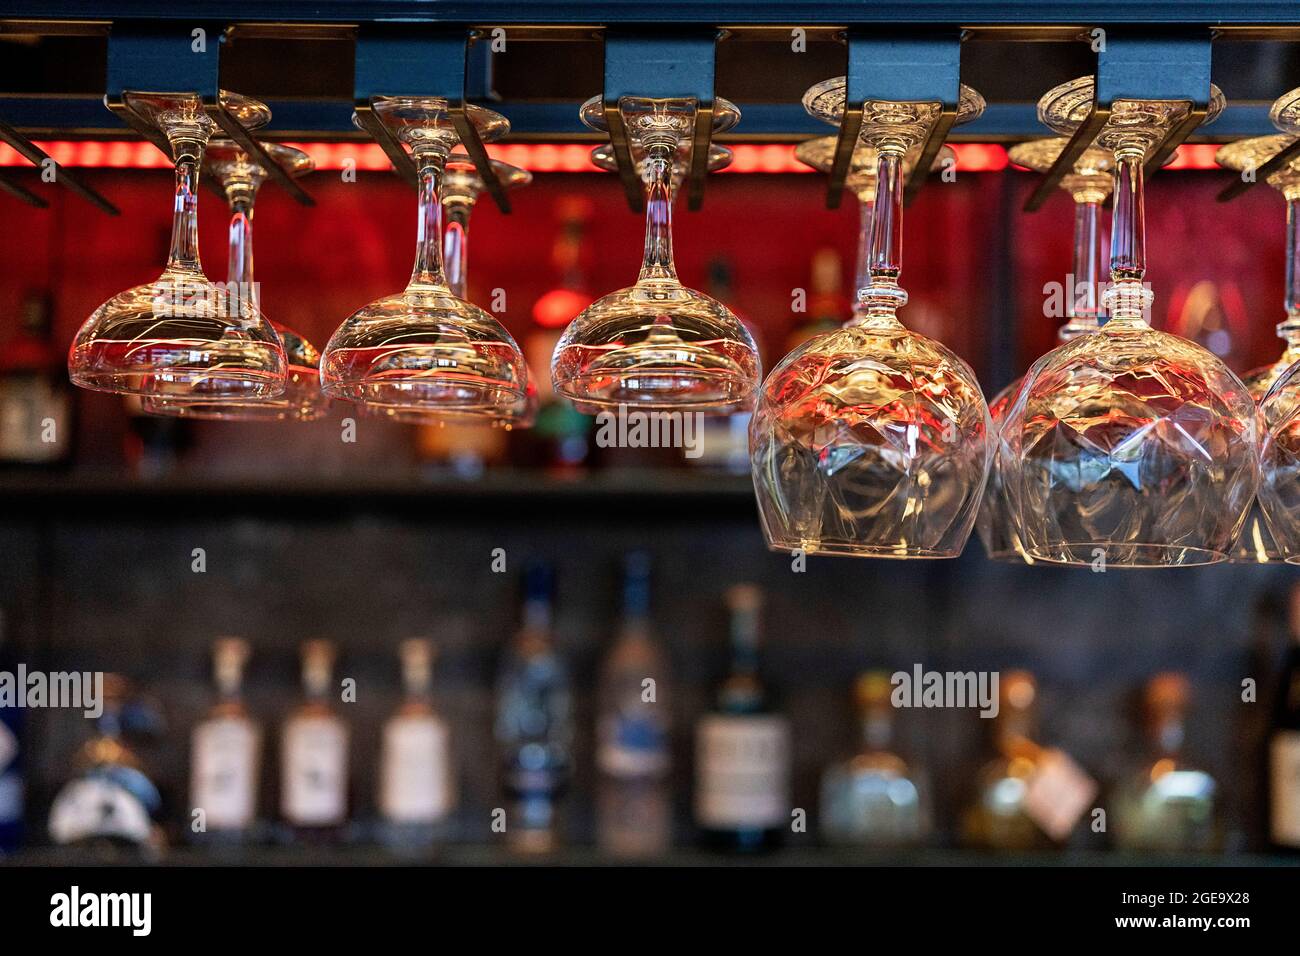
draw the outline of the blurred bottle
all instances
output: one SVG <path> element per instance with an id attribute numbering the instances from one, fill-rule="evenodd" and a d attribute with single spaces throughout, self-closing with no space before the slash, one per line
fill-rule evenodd
<path id="1" fill-rule="evenodd" d="M 0 856 L 17 851 L 23 843 L 24 817 L 24 784 L 22 742 L 22 709 L 14 702 L 7 705 L 0 697 Z M 10 651 L 3 612 L 0 612 L 0 673 L 16 674 L 16 658 Z"/>
<path id="2" fill-rule="evenodd" d="M 498 677 L 495 733 L 499 749 L 507 801 L 506 834 L 509 846 L 523 852 L 548 852 L 558 845 L 560 838 L 560 802 L 570 780 L 572 748 L 572 697 L 568 667 L 553 643 L 552 630 L 553 574 L 548 565 L 534 564 L 526 572 L 522 627 L 507 647 Z"/>
<path id="3" fill-rule="evenodd" d="M 282 728 L 280 814 L 297 840 L 314 843 L 333 842 L 342 838 L 348 810 L 349 727 L 336 711 L 332 701 L 332 671 L 335 658 L 335 646 L 327 640 L 309 640 L 300 645 L 304 699 L 291 713 Z"/>
<path id="4" fill-rule="evenodd" d="M 379 804 L 382 817 L 381 832 L 384 842 L 394 849 L 426 848 L 445 838 L 448 820 L 456 801 L 456 789 L 452 763 L 449 727 L 433 704 L 433 666 L 435 651 L 431 642 L 424 639 L 404 640 L 400 647 L 404 700 L 384 725 L 381 758 Z"/>
<path id="5" fill-rule="evenodd" d="M 617 856 L 644 857 L 665 853 L 672 844 L 672 817 L 668 778 L 670 767 L 671 706 L 663 696 L 668 678 L 666 657 L 651 632 L 649 609 L 651 561 L 648 554 L 635 551 L 625 559 L 622 625 L 618 635 L 602 666 L 597 693 L 597 762 L 599 773 L 597 801 L 597 838 L 602 849 Z"/>
<path id="6" fill-rule="evenodd" d="M 817 335 L 837 329 L 850 318 L 852 303 L 844 294 L 842 260 L 838 251 L 829 247 L 815 250 L 810 263 L 810 287 L 806 305 L 805 319 L 797 324 L 787 338 L 783 355 Z M 782 356 L 777 356 L 774 361 L 778 361 Z"/>
<path id="7" fill-rule="evenodd" d="M 930 826 L 929 793 L 920 771 L 894 752 L 894 714 L 890 699 L 892 689 L 889 672 L 873 671 L 862 674 L 855 684 L 855 696 L 862 732 L 862 747 L 851 759 L 828 768 L 823 777 L 821 793 L 822 836 L 831 845 L 878 846 L 902 846 L 919 844 L 928 834 Z"/>
<path id="8" fill-rule="evenodd" d="M 1013 851 L 1050 848 L 1054 843 L 1027 812 L 1026 803 L 1030 782 L 1039 769 L 1042 749 L 1034 740 L 1037 731 L 1035 710 L 1036 684 L 1033 675 L 1025 671 L 1010 671 L 1002 674 L 999 683 L 999 713 L 993 720 L 993 740 L 998 756 L 983 767 L 978 776 L 976 798 L 965 819 L 965 838 L 967 843 L 981 848 Z"/>
<path id="9" fill-rule="evenodd" d="M 1300 585 L 1291 591 L 1289 613 L 1290 641 L 1282 667 L 1268 741 L 1268 774 L 1269 838 L 1274 848 L 1288 852 L 1300 852 Z"/>
<path id="10" fill-rule="evenodd" d="M 1166 673 L 1153 676 L 1144 691 L 1145 728 L 1151 753 L 1140 769 L 1118 786 L 1114 802 L 1114 830 L 1116 845 L 1124 849 L 1148 851 L 1210 851 L 1216 847 L 1216 781 L 1207 773 L 1188 765 L 1182 757 L 1190 689 L 1185 675 Z"/>
<path id="11" fill-rule="evenodd" d="M 241 696 L 244 667 L 249 655 L 249 645 L 244 639 L 230 637 L 218 639 L 213 646 L 213 669 L 218 698 L 206 715 L 193 729 L 191 761 L 191 817 L 188 824 L 196 842 L 229 843 L 236 844 L 250 842 L 256 825 L 261 763 L 261 728 L 248 711 Z M 199 809 L 203 815 L 196 819 Z"/>
<path id="12" fill-rule="evenodd" d="M 688 466 L 748 475 L 750 468 L 748 433 L 752 413 L 745 411 L 723 416 L 715 415 L 700 415 L 696 448 L 676 453 L 677 463 L 684 463 Z M 709 261 L 707 293 L 735 311 L 734 266 L 730 258 L 720 254 Z M 762 348 L 758 327 L 737 311 L 737 316 L 750 332 L 761 352 Z"/>
<path id="13" fill-rule="evenodd" d="M 535 301 L 532 311 L 533 323 L 524 336 L 521 345 L 537 390 L 539 409 L 533 428 L 510 432 L 511 460 L 514 465 L 541 468 L 560 473 L 574 472 L 588 465 L 593 449 L 592 433 L 594 419 L 577 411 L 572 403 L 555 394 L 551 388 L 550 365 L 552 356 L 565 326 L 594 300 L 587 285 L 583 260 L 587 223 L 592 213 L 592 204 L 585 196 L 564 196 L 557 204 L 560 225 L 550 253 L 557 280 L 555 286 Z"/>
<path id="14" fill-rule="evenodd" d="M 742 851 L 769 849 L 779 844 L 790 821 L 791 744 L 788 720 L 774 708 L 759 674 L 759 615 L 763 596 L 756 586 L 746 583 L 729 589 L 726 598 L 730 613 L 731 671 L 718 688 L 713 711 L 701 718 L 696 730 L 695 816 L 704 844 L 713 848 Z"/>
<path id="15" fill-rule="evenodd" d="M 54 341 L 51 301 L 44 294 L 30 294 L 24 299 L 17 333 L 0 345 L 0 465 L 51 467 L 68 465 L 72 459 L 74 447 L 72 388 L 66 370 L 66 354 Z"/>
<path id="16" fill-rule="evenodd" d="M 165 842 L 156 818 L 161 808 L 161 796 L 139 757 L 123 737 L 128 723 L 129 683 L 118 674 L 103 674 L 102 713 L 96 720 L 94 736 L 82 747 L 74 762 L 74 777 L 58 792 L 49 814 L 49 834 L 55 844 L 81 846 L 96 855 L 154 858 L 160 854 Z"/>

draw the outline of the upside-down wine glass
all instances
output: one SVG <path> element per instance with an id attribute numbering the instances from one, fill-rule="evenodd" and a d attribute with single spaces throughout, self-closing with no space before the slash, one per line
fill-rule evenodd
<path id="1" fill-rule="evenodd" d="M 1073 170 L 1062 178 L 1059 186 L 1071 196 L 1074 206 L 1072 261 L 1065 297 L 1066 323 L 1058 330 L 1058 341 L 1063 343 L 1100 328 L 1101 226 L 1101 207 L 1113 189 L 1113 154 L 1091 146 L 1076 160 Z M 996 455 L 975 527 L 990 559 L 1015 563 L 1034 563 L 1021 546 L 1003 484 L 1001 454 Z M 1009 159 L 1015 164 L 1040 173 L 1051 167 L 1070 140 L 1063 137 L 1037 140 L 1016 145 L 1009 150 Z M 1009 407 L 1024 380 L 1023 376 L 1011 383 L 989 402 L 995 431 L 1001 427 Z"/>
<path id="2" fill-rule="evenodd" d="M 1277 325 L 1277 332 L 1284 344 L 1281 356 L 1274 362 L 1245 373 L 1242 379 L 1257 403 L 1262 402 L 1272 386 L 1300 357 L 1300 275 L 1296 267 L 1296 257 L 1300 255 L 1297 233 L 1300 223 L 1296 208 L 1300 198 L 1300 160 L 1269 176 L 1268 184 L 1281 192 L 1286 202 L 1287 249 L 1285 319 Z M 1294 135 L 1276 134 L 1238 141 L 1222 147 L 1216 154 L 1216 161 L 1220 166 L 1240 172 L 1257 170 L 1294 139 Z M 1232 554 L 1232 561 L 1242 563 L 1265 563 L 1284 560 L 1283 555 L 1271 533 L 1257 500 Z M 1265 435 L 1261 440 L 1267 451 L 1276 452 L 1276 446 L 1269 444 Z M 1269 479 L 1265 472 L 1260 481 L 1265 482 Z"/>
<path id="3" fill-rule="evenodd" d="M 1289 563 L 1300 563 L 1300 381 L 1299 362 L 1293 362 L 1276 378 L 1259 404 L 1265 429 L 1261 442 L 1261 477 L 1258 500 L 1276 547 L 1276 554 Z M 1287 318 L 1277 329 L 1289 345 L 1281 360 L 1290 358 L 1300 324 L 1300 210 L 1296 207 L 1300 192 L 1300 161 L 1272 176 L 1269 183 L 1281 189 L 1287 201 Z M 1286 93 L 1275 101 L 1270 111 L 1270 119 L 1290 140 L 1300 133 L 1300 87 Z"/>
<path id="4" fill-rule="evenodd" d="M 636 284 L 597 299 L 569 324 L 556 347 L 551 367 L 554 390 L 585 410 L 597 411 L 623 405 L 652 410 L 727 413 L 748 409 L 761 376 L 757 349 L 747 329 L 725 305 L 680 283 L 673 260 L 671 211 L 675 168 L 680 170 L 689 160 L 696 105 L 693 99 L 655 99 L 623 96 L 618 102 L 633 158 L 646 186 L 646 225 L 643 262 Z M 740 115 L 734 105 L 719 97 L 714 104 L 714 132 L 730 129 Z M 601 131 L 607 128 L 600 96 L 583 104 L 581 115 L 586 124 Z"/>
<path id="5" fill-rule="evenodd" d="M 419 183 L 416 260 L 410 281 L 403 291 L 368 304 L 346 319 L 330 338 L 321 360 L 321 385 L 328 395 L 358 404 L 477 419 L 488 425 L 510 414 L 526 396 L 528 380 L 523 356 L 509 332 L 491 314 L 455 295 L 447 283 L 442 254 L 442 205 L 440 191 L 446 160 L 458 138 L 445 99 L 433 97 L 385 97 L 374 100 L 373 111 L 398 140 L 411 150 Z M 509 127 L 504 116 L 470 105 L 466 114 L 485 142 L 504 136 Z"/>
<path id="6" fill-rule="evenodd" d="M 68 362 L 70 380 L 85 388 L 116 393 L 212 399 L 268 399 L 280 395 L 286 387 L 286 356 L 276 331 L 248 298 L 230 294 L 204 277 L 199 258 L 197 223 L 197 186 L 205 147 L 216 126 L 196 94 L 126 94 L 126 103 L 139 117 L 161 130 L 171 146 L 175 167 L 175 197 L 169 255 L 165 270 L 156 281 L 121 292 L 101 305 L 83 324 L 71 344 Z M 267 124 L 271 115 L 265 104 L 223 91 L 220 95 L 225 108 L 248 130 Z"/>
<path id="7" fill-rule="evenodd" d="M 444 269 L 451 292 L 458 298 L 468 300 L 469 220 L 479 197 L 486 187 L 470 157 L 462 152 L 452 152 L 447 159 L 440 190 L 444 219 L 442 247 Z M 455 424 L 461 417 L 477 423 L 479 415 L 462 416 L 445 411 L 391 406 L 363 406 L 368 414 L 402 423 L 427 426 Z M 526 394 L 499 417 L 491 417 L 490 424 L 507 430 L 531 427 L 536 417 L 538 402 L 532 369 L 528 369 Z M 493 171 L 504 188 L 513 189 L 531 184 L 533 176 L 530 171 L 496 160 L 490 160 Z"/>
<path id="8" fill-rule="evenodd" d="M 940 111 L 939 103 L 866 102 L 861 139 L 877 151 L 876 193 L 868 251 L 869 281 L 858 293 L 859 308 L 844 328 L 815 336 L 792 351 L 773 369 L 762 387 L 750 433 L 752 472 L 765 538 L 774 550 L 886 558 L 950 558 L 959 555 L 970 535 L 992 458 L 991 421 L 974 372 L 960 357 L 939 343 L 905 328 L 896 314 L 908 297 L 898 282 L 901 265 L 903 166 L 907 153 L 923 142 Z M 846 81 L 841 77 L 813 86 L 802 99 L 809 113 L 835 125 L 843 114 Z M 983 98 L 963 85 L 956 122 L 973 120 L 983 109 Z"/>
<path id="9" fill-rule="evenodd" d="M 1109 319 L 1101 329 L 1063 344 L 1036 361 L 1008 412 L 1000 434 L 1004 485 L 1022 546 L 1034 560 L 1095 567 L 1165 567 L 1213 563 L 1227 559 L 1251 505 L 1258 476 L 1256 456 L 1257 412 L 1246 386 L 1218 357 L 1189 340 L 1151 328 L 1144 316 L 1154 297 L 1143 281 L 1146 268 L 1142 162 L 1192 106 L 1186 101 L 1116 100 L 1096 144 L 1115 155 L 1116 177 L 1110 265 L 1111 283 L 1102 296 Z M 1094 97 L 1092 76 L 1051 89 L 1039 102 L 1039 119 L 1060 135 L 1070 135 L 1088 114 Z M 1224 101 L 1217 87 L 1211 87 L 1207 123 L 1222 111 Z"/>
<path id="10" fill-rule="evenodd" d="M 320 353 L 299 333 L 281 324 L 272 322 L 285 350 L 287 362 L 287 385 L 281 397 L 260 400 L 241 397 L 228 400 L 185 399 L 154 395 L 145 396 L 140 404 L 147 414 L 216 420 L 261 421 L 314 421 L 325 415 L 330 404 L 320 388 L 319 369 Z M 252 231 L 255 200 L 268 171 L 233 140 L 213 138 L 208 144 L 204 165 L 223 187 L 231 213 L 226 293 L 249 297 L 255 309 L 261 311 L 260 286 L 255 282 Z M 262 147 L 292 176 L 301 177 L 315 168 L 311 157 L 299 149 L 267 142 Z"/>

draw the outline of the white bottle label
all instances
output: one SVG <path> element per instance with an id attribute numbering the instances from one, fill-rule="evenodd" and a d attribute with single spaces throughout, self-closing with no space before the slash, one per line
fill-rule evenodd
<path id="1" fill-rule="evenodd" d="M 1286 846 L 1300 848 L 1300 731 L 1284 730 L 1274 733 L 1270 743 L 1270 799 L 1271 803 L 1270 826 L 1271 837 L 1274 842 Z"/>
<path id="2" fill-rule="evenodd" d="M 281 808 L 284 817 L 291 825 L 324 826 L 343 823 L 346 813 L 348 740 L 346 728 L 340 720 L 331 716 L 292 718 L 285 727 L 283 743 Z"/>
<path id="3" fill-rule="evenodd" d="M 152 824 L 147 810 L 138 799 L 122 787 L 106 779 L 92 777 L 73 781 L 60 792 L 51 808 L 49 819 L 49 831 L 54 843 L 68 844 L 83 840 L 104 837 L 115 837 L 142 844 L 150 841 Z"/>
<path id="4" fill-rule="evenodd" d="M 433 823 L 445 817 L 454 806 L 454 790 L 449 763 L 449 735 L 447 724 L 433 715 L 411 715 L 391 718 L 384 729 L 381 771 L 380 809 L 388 820 L 400 823 Z"/>
<path id="5" fill-rule="evenodd" d="M 213 830 L 240 829 L 249 826 L 255 818 L 260 743 L 257 729 L 251 721 L 242 717 L 221 717 L 205 720 L 196 726 L 193 735 L 191 793 L 192 809 L 202 809 L 206 827 Z"/>
<path id="6" fill-rule="evenodd" d="M 744 827 L 772 828 L 785 825 L 789 821 L 790 787 L 790 735 L 788 722 L 780 715 L 744 716 L 709 715 L 701 719 L 697 729 L 695 810 L 697 821 L 703 827 L 717 829 Z"/>

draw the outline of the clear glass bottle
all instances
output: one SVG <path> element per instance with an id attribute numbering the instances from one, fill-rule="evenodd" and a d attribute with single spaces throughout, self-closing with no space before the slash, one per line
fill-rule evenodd
<path id="1" fill-rule="evenodd" d="M 597 698 L 598 711 L 596 760 L 599 772 L 597 798 L 597 840 L 603 851 L 620 856 L 645 857 L 665 853 L 672 843 L 672 808 L 669 786 L 672 704 L 665 694 L 668 664 L 662 648 L 652 635 L 649 611 L 651 562 L 648 554 L 636 551 L 625 558 L 623 616 L 620 631 L 601 667 Z"/>
<path id="2" fill-rule="evenodd" d="M 131 687 L 120 674 L 103 674 L 102 712 L 96 721 L 95 734 L 77 754 L 73 778 L 61 788 L 50 809 L 48 829 L 53 844 L 79 846 L 98 858 L 155 859 L 165 847 L 164 835 L 156 820 L 161 807 L 161 795 L 136 752 L 124 739 L 124 716 Z"/>
<path id="3" fill-rule="evenodd" d="M 282 729 L 280 806 L 282 819 L 292 830 L 293 838 L 301 842 L 320 843 L 335 842 L 342 837 L 348 816 L 349 726 L 338 713 L 331 700 L 332 672 L 335 656 L 334 644 L 325 640 L 307 640 L 301 646 L 302 679 L 304 698 L 287 719 Z"/>
<path id="4" fill-rule="evenodd" d="M 1036 682 L 1032 674 L 1025 671 L 1011 671 L 1002 674 L 999 683 L 999 713 L 993 720 L 993 739 L 998 755 L 981 769 L 978 776 L 975 801 L 967 812 L 964 824 L 965 843 L 981 848 L 1012 851 L 1051 848 L 1053 843 L 1026 811 L 1026 799 L 1030 780 L 1039 768 L 1042 749 L 1034 740 L 1037 731 L 1035 710 Z"/>
<path id="5" fill-rule="evenodd" d="M 535 564 L 526 571 L 522 628 L 509 644 L 498 677 L 495 733 L 499 749 L 506 799 L 506 836 L 509 847 L 522 852 L 551 852 L 561 840 L 560 804 L 568 785 L 571 771 L 573 723 L 571 682 L 567 664 L 555 646 L 552 631 L 553 573 L 547 565 Z"/>
<path id="6" fill-rule="evenodd" d="M 187 823 L 193 841 L 207 843 L 246 843 L 255 835 L 260 775 L 262 735 L 260 726 L 251 716 L 242 697 L 243 671 L 250 652 L 248 643 L 241 638 L 228 637 L 215 640 L 213 647 L 213 667 L 218 699 L 193 729 L 191 741 L 191 794 L 190 817 Z"/>
<path id="7" fill-rule="evenodd" d="M 432 702 L 434 646 L 428 639 L 408 639 L 400 645 L 404 698 L 384 727 L 382 741 L 379 800 L 382 840 L 393 849 L 417 850 L 431 846 L 445 838 L 457 795 L 451 750 L 451 730 Z"/>
<path id="8" fill-rule="evenodd" d="M 1219 844 L 1216 823 L 1216 780 L 1206 772 L 1188 764 L 1182 756 L 1185 733 L 1185 720 L 1191 694 L 1186 677 L 1173 672 L 1155 675 L 1144 689 L 1144 707 L 1150 754 L 1141 767 L 1117 788 L 1114 804 L 1114 832 L 1118 848 L 1146 851 L 1211 851 Z"/>
<path id="9" fill-rule="evenodd" d="M 763 595 L 755 585 L 743 584 L 732 587 L 726 595 L 731 619 L 731 669 L 718 689 L 713 710 L 701 718 L 696 729 L 694 810 L 702 841 L 707 847 L 738 851 L 757 851 L 776 847 L 790 821 L 791 742 L 789 725 L 785 716 L 776 709 L 759 674 L 759 617 Z"/>
<path id="10" fill-rule="evenodd" d="M 859 751 L 847 760 L 829 767 L 823 777 L 821 793 L 821 828 L 824 841 L 833 845 L 883 847 L 915 845 L 924 839 L 930 828 L 929 790 L 920 770 L 894 751 L 894 716 L 890 698 L 892 689 L 888 672 L 874 670 L 860 675 L 855 686 L 855 697 L 862 728 L 862 742 Z"/>

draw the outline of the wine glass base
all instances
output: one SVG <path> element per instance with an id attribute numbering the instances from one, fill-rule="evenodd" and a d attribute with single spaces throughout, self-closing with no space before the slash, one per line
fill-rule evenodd
<path id="1" fill-rule="evenodd" d="M 217 421 L 286 421 L 307 422 L 320 420 L 327 414 L 329 402 L 320 390 L 318 368 L 289 367 L 288 385 L 280 398 L 257 401 L 236 399 L 224 401 L 188 401 L 165 398 L 153 393 L 142 400 L 142 410 L 151 416 Z"/>
<path id="2" fill-rule="evenodd" d="M 1116 568 L 1144 569 L 1199 566 L 1219 563 L 1228 560 L 1229 556 L 1226 552 L 1201 548 L 1162 544 L 1120 544 L 1104 541 L 1056 542 L 1050 554 L 1036 548 L 1027 549 L 1029 555 L 1034 561 L 1067 566 L 1111 569 Z"/>
<path id="3" fill-rule="evenodd" d="M 524 397 L 522 392 L 468 380 L 465 376 L 443 375 L 427 375 L 414 378 L 400 378 L 336 384 L 325 390 L 333 397 L 381 411 L 390 409 L 399 414 L 404 413 L 473 418 L 500 418 L 508 416 L 510 412 Z"/>

